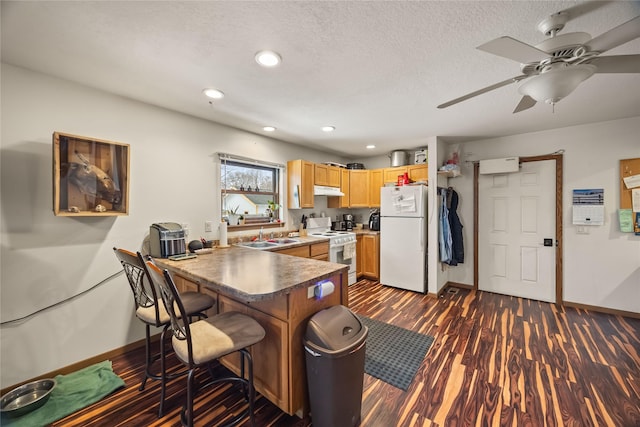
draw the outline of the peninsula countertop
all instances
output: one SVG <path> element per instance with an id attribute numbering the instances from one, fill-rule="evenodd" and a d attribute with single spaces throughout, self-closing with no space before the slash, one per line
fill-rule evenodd
<path id="1" fill-rule="evenodd" d="M 199 255 L 196 258 L 178 261 L 158 258 L 153 259 L 157 265 L 200 285 L 243 301 L 248 302 L 270 299 L 289 293 L 297 289 L 341 273 L 346 276 L 348 269 L 346 265 L 246 248 L 232 246 L 227 248 L 215 248 L 211 253 Z"/>

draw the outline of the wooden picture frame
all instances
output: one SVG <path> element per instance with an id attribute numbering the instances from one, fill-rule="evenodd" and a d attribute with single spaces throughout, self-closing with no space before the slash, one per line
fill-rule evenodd
<path id="1" fill-rule="evenodd" d="M 53 208 L 55 216 L 114 216 L 129 215 L 129 168 L 130 146 L 126 144 L 58 132 L 53 132 Z"/>

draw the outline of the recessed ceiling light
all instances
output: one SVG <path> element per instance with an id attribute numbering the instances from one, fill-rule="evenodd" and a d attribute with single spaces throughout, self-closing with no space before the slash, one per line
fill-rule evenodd
<path id="1" fill-rule="evenodd" d="M 211 88 L 203 89 L 203 93 L 208 97 L 214 99 L 221 99 L 224 97 L 224 93 L 222 91 L 215 89 Z"/>
<path id="2" fill-rule="evenodd" d="M 327 132 L 331 132 L 335 130 L 335 127 L 333 126 L 324 126 L 320 129 L 322 129 L 322 131 Z"/>
<path id="3" fill-rule="evenodd" d="M 271 51 L 261 51 L 255 54 L 255 58 L 256 62 L 262 66 L 267 67 L 272 67 L 276 66 L 281 62 L 281 58 L 279 54 L 275 52 Z"/>
<path id="4" fill-rule="evenodd" d="M 276 128 L 272 126 L 267 126 L 263 127 L 263 130 L 267 132 L 272 132 L 276 130 Z"/>
<path id="5" fill-rule="evenodd" d="M 374 145 L 368 145 L 367 144 L 366 149 L 373 149 L 377 147 Z"/>

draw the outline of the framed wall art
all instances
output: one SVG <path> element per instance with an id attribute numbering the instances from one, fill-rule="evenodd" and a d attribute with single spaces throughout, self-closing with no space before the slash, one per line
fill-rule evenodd
<path id="1" fill-rule="evenodd" d="M 128 215 L 129 199 L 129 145 L 120 143 L 57 132 L 53 133 L 53 207 L 55 216 L 109 216 Z"/>

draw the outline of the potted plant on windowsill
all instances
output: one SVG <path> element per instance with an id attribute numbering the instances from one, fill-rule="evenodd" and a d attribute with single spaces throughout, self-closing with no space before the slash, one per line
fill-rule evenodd
<path id="1" fill-rule="evenodd" d="M 238 225 L 239 217 L 237 213 L 239 206 L 235 206 L 235 207 L 227 209 L 227 214 L 229 222 L 229 225 L 233 226 L 234 225 Z"/>
<path id="2" fill-rule="evenodd" d="M 280 205 L 271 200 L 269 200 L 268 202 L 267 200 L 268 208 L 268 213 L 270 220 L 271 223 L 272 221 L 273 223 L 276 210 L 280 208 Z"/>

